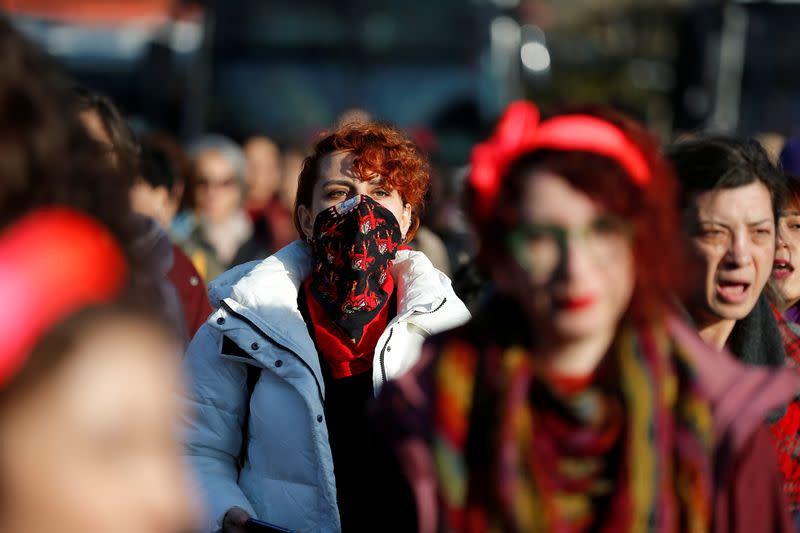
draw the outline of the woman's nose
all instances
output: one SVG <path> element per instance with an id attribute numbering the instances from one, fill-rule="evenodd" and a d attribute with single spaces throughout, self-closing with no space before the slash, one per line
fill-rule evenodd
<path id="1" fill-rule="evenodd" d="M 776 238 L 776 248 L 784 248 L 789 246 L 783 238 L 782 235 L 783 232 L 779 230 L 777 233 Z"/>
<path id="2" fill-rule="evenodd" d="M 735 234 L 732 238 L 728 252 L 729 259 L 737 266 L 743 266 L 748 264 L 752 261 L 751 245 L 746 235 L 742 234 Z"/>
<path id="3" fill-rule="evenodd" d="M 591 254 L 585 242 L 572 238 L 567 241 L 564 251 L 565 272 L 572 278 L 578 279 L 583 276 L 587 275 L 596 267 Z"/>

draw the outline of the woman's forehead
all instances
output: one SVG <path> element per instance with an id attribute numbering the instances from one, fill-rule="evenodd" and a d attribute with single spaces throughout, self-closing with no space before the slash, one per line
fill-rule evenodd
<path id="1" fill-rule="evenodd" d="M 523 216 L 530 221 L 545 219 L 568 224 L 573 223 L 583 223 L 602 213 L 604 210 L 590 195 L 574 186 L 563 176 L 544 170 L 538 170 L 530 174 L 527 178 L 521 199 L 523 203 L 522 208 Z"/>
<path id="2" fill-rule="evenodd" d="M 337 151 L 327 154 L 319 160 L 319 171 L 320 179 L 324 179 L 340 177 L 357 178 L 353 165 L 355 157 L 352 152 Z"/>
<path id="3" fill-rule="evenodd" d="M 374 172 L 370 172 L 365 176 L 358 172 L 354 165 L 355 155 L 351 152 L 339 151 L 328 154 L 321 159 L 319 165 L 319 180 L 323 185 L 327 182 L 338 180 L 363 181 L 367 181 L 373 184 L 379 184 L 383 182 L 383 177 Z"/>
<path id="4" fill-rule="evenodd" d="M 696 195 L 693 200 L 696 215 L 699 220 L 715 219 L 731 223 L 740 222 L 751 224 L 767 219 L 774 220 L 772 197 L 766 186 L 758 180 L 749 184 L 737 187 L 713 189 Z"/>
<path id="5" fill-rule="evenodd" d="M 355 177 L 351 176 L 321 176 L 318 183 L 322 186 L 333 185 L 353 185 L 353 184 L 366 182 L 370 185 L 381 185 L 384 183 L 384 179 L 380 176 L 376 176 L 370 179 L 366 179 L 359 176 Z"/>

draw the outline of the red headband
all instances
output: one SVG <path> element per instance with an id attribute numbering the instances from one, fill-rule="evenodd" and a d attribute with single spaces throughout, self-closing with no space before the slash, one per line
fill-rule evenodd
<path id="1" fill-rule="evenodd" d="M 85 215 L 65 208 L 54 207 L 38 210 L 24 217 L 0 234 L 0 308 L 0 389 L 4 386 L 21 367 L 41 335 L 69 315 L 88 305 L 108 302 L 117 295 L 125 280 L 127 268 L 124 256 L 109 232 Z"/>
<path id="2" fill-rule="evenodd" d="M 501 181 L 510 164 L 524 154 L 544 149 L 550 150 L 591 152 L 614 160 L 628 173 L 633 183 L 643 186 L 650 182 L 650 169 L 644 156 L 637 146 L 616 126 L 600 118 L 584 114 L 562 115 L 540 122 L 540 112 L 532 102 L 516 101 L 509 105 L 500 120 L 493 135 L 485 142 L 473 147 L 469 182 L 476 192 L 478 216 L 486 219 L 493 207 L 500 189 Z"/>

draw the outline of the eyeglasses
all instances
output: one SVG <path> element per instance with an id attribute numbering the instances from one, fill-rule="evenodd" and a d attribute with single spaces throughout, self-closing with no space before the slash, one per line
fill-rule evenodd
<path id="1" fill-rule="evenodd" d="M 197 189 L 225 189 L 234 186 L 237 182 L 235 178 L 228 178 L 224 180 L 218 181 L 214 181 L 203 178 L 199 178 L 196 182 Z"/>
<path id="2" fill-rule="evenodd" d="M 581 242 L 588 257 L 597 264 L 612 260 L 629 243 L 633 233 L 631 224 L 619 217 L 608 215 L 598 217 L 585 227 L 579 228 L 570 228 L 554 224 L 527 224 L 509 234 L 507 241 L 508 245 L 518 263 L 540 281 L 547 281 L 563 263 L 570 240 Z"/>

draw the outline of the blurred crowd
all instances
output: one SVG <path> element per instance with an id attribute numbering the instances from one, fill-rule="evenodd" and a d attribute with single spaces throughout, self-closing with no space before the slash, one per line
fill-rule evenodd
<path id="1" fill-rule="evenodd" d="M 786 532 L 800 530 L 800 139 L 756 140 L 694 132 L 665 144 L 636 121 L 604 106 L 567 106 L 545 114 L 529 101 L 513 101 L 458 176 L 437 165 L 435 142 L 422 132 L 405 132 L 358 109 L 348 110 L 307 146 L 279 145 L 266 131 L 239 141 L 214 133 L 183 140 L 163 131 L 134 131 L 111 98 L 72 82 L 52 60 L 4 19 L 0 19 L 0 293 L 4 346 L 0 353 L 0 532 L 236 533 L 269 531 Z"/>

